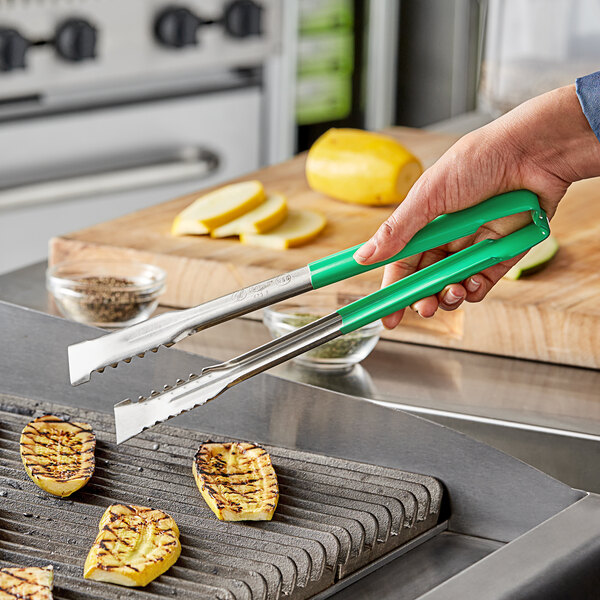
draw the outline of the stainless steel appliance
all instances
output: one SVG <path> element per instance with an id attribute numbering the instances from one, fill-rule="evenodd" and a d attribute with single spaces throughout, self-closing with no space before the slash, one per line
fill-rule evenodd
<path id="1" fill-rule="evenodd" d="M 0 2 L 0 146 L 3 150 L 0 168 L 0 272 L 43 258 L 50 236 L 96 223 L 255 169 L 264 161 L 273 86 L 266 74 L 279 53 L 281 6 L 276 0 L 191 0 L 182 6 L 162 0 L 91 0 L 36 3 L 23 1 Z"/>
<path id="2" fill-rule="evenodd" d="M 77 589 L 94 598 L 93 591 L 74 575 L 83 560 L 84 544 L 93 534 L 75 535 L 55 550 L 54 560 L 46 555 L 37 538 L 52 539 L 42 518 L 53 518 L 56 511 L 71 524 L 86 515 L 99 518 L 110 499 L 107 493 L 123 494 L 130 502 L 161 496 L 162 482 L 149 480 L 169 462 L 181 479 L 194 446 L 207 435 L 255 441 L 270 446 L 289 485 L 295 479 L 316 481 L 315 471 L 352 461 L 363 464 L 356 469 L 379 474 L 391 468 L 434 477 L 445 486 L 440 515 L 447 528 L 399 557 L 391 555 L 387 564 L 367 565 L 357 572 L 363 579 L 339 579 L 352 585 L 326 588 L 320 597 L 371 599 L 522 598 L 534 599 L 596 598 L 600 579 L 600 498 L 596 495 L 576 490 L 495 449 L 432 422 L 356 398 L 261 374 L 231 390 L 220 401 L 177 418 L 172 425 L 162 425 L 114 451 L 110 415 L 114 399 L 147 385 L 158 387 L 163 381 L 185 376 L 211 361 L 175 350 L 161 351 L 139 362 L 136 369 L 115 369 L 103 375 L 102 386 L 70 387 L 64 348 L 78 340 L 98 335 L 95 329 L 0 302 L 0 323 L 5 351 L 0 362 L 0 409 L 4 411 L 0 433 L 0 455 L 5 466 L 0 481 L 0 561 L 14 562 L 16 556 L 32 561 L 49 560 L 57 562 L 57 597 L 77 597 Z M 14 501 L 27 495 L 28 480 L 9 465 L 16 441 L 14 423 L 24 421 L 37 410 L 56 410 L 58 405 L 66 414 L 87 414 L 94 417 L 105 441 L 99 445 L 99 477 L 66 507 L 63 499 L 46 502 L 35 497 L 35 511 L 19 516 Z M 183 563 L 162 578 L 158 589 L 132 592 L 141 598 L 176 593 L 180 597 L 258 598 L 262 582 L 243 559 L 233 562 L 213 535 L 210 546 L 215 549 L 213 571 L 205 576 L 222 591 L 201 589 L 202 573 L 192 574 L 188 568 L 203 536 L 193 536 L 199 525 L 183 515 L 189 535 L 183 539 Z M 294 530 L 315 556 L 340 548 L 344 537 L 350 546 L 351 517 L 343 525 L 314 521 L 311 527 Z M 309 499 L 291 494 L 281 500 L 286 520 L 294 510 L 293 503 Z M 280 558 L 260 568 L 272 578 L 274 569 L 292 565 Z M 269 523 L 262 530 L 248 525 L 248 537 L 254 539 L 269 531 Z M 307 554 L 299 552 L 292 561 L 306 572 Z M 238 544 L 237 556 L 255 544 L 249 538 L 248 545 Z M 198 587 L 194 594 L 186 577 L 192 577 Z M 310 494 L 309 486 L 287 486 Z M 35 331 L 35 343 L 22 334 Z M 148 484 L 139 476 L 148 469 Z M 181 501 L 164 497 L 174 507 Z"/>

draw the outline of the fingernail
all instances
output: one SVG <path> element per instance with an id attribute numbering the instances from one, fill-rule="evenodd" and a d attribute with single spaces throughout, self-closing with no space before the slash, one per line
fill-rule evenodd
<path id="1" fill-rule="evenodd" d="M 353 258 L 359 262 L 367 261 L 374 253 L 376 248 L 375 244 L 369 241 L 362 245 L 354 254 Z"/>
<path id="2" fill-rule="evenodd" d="M 469 292 L 474 292 L 478 290 L 481 284 L 482 283 L 472 278 L 469 278 L 466 283 L 466 287 Z"/>
<path id="3" fill-rule="evenodd" d="M 444 296 L 443 302 L 448 305 L 453 305 L 459 302 L 462 298 L 461 296 L 457 296 L 452 290 L 448 290 L 448 291 Z"/>

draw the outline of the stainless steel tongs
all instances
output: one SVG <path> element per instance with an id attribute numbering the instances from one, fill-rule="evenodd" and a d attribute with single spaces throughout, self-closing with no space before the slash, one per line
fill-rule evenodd
<path id="1" fill-rule="evenodd" d="M 525 189 L 496 196 L 463 211 L 440 216 L 418 232 L 401 252 L 386 261 L 366 266 L 360 265 L 352 258 L 357 246 L 318 260 L 304 267 L 192 308 L 165 314 L 116 332 L 70 346 L 68 350 L 71 384 L 76 385 L 89 381 L 92 371 L 103 372 L 107 366 L 116 367 L 119 361 L 130 362 L 134 356 L 143 357 L 145 352 L 157 350 L 160 345 L 170 346 L 193 333 L 313 289 L 317 289 L 472 234 L 486 222 L 516 213 L 531 211 L 532 223 L 505 237 L 495 240 L 484 240 L 363 298 L 295 331 L 229 361 L 203 369 L 200 376 L 193 375 L 186 381 L 179 380 L 172 386 L 166 385 L 163 391 L 133 401 L 127 399 L 115 405 L 117 444 L 127 440 L 145 429 L 213 399 L 237 383 L 339 336 L 352 331 L 405 307 L 422 298 L 440 292 L 447 284 L 459 282 L 493 265 L 521 254 L 547 237 L 550 232 L 547 218 L 534 194 Z"/>

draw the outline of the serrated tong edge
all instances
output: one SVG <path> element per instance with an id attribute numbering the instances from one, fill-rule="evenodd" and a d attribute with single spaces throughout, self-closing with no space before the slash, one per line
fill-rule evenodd
<path id="1" fill-rule="evenodd" d="M 145 429 L 203 404 L 217 397 L 233 386 L 263 371 L 335 338 L 341 335 L 342 318 L 336 311 L 305 326 L 230 360 L 203 368 L 200 375 L 191 373 L 187 380 L 177 379 L 174 385 L 165 385 L 162 391 L 154 390 L 147 396 L 139 396 L 135 402 L 128 398 L 115 405 L 114 409 L 118 444 L 136 435 Z M 129 414 L 134 407 L 145 411 L 136 411 L 136 416 L 143 416 L 134 422 L 128 421 L 123 409 Z M 210 394 L 202 395 L 206 390 L 210 390 Z M 164 417 L 156 417 L 157 411 Z"/>

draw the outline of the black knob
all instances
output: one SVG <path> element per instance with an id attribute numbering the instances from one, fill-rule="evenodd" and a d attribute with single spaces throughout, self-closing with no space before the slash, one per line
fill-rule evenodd
<path id="1" fill-rule="evenodd" d="M 201 24 L 201 20 L 188 9 L 183 7 L 177 7 L 173 6 L 166 9 L 159 14 L 155 23 L 155 34 L 159 42 L 164 45 L 169 47 L 180 48 L 192 45 L 197 45 L 197 33 L 198 29 Z"/>
<path id="2" fill-rule="evenodd" d="M 24 69 L 26 65 L 25 60 L 25 55 L 30 45 L 29 41 L 25 38 L 16 30 L 8 28 L 0 28 L 0 71 L 10 71 L 16 69 Z"/>
<path id="3" fill-rule="evenodd" d="M 59 26 L 56 32 L 54 43 L 57 51 L 60 56 L 66 60 L 77 62 L 94 58 L 96 54 L 97 32 L 96 28 L 87 21 L 80 19 L 68 19 Z"/>
<path id="4" fill-rule="evenodd" d="M 263 8 L 259 5 L 251 0 L 236 0 L 229 3 L 225 9 L 224 18 L 223 17 L 225 30 L 232 36 L 242 38 L 261 34 L 262 16 Z"/>

